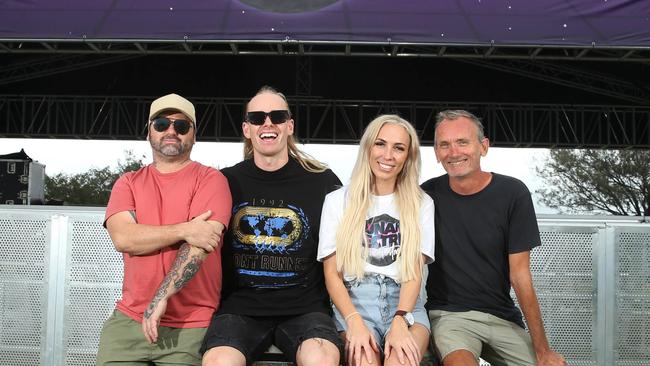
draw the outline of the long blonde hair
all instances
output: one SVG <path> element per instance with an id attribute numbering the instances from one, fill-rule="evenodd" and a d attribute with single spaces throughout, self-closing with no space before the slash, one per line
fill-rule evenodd
<path id="1" fill-rule="evenodd" d="M 287 140 L 287 144 L 289 156 L 296 159 L 305 170 L 316 173 L 325 171 L 328 168 L 327 165 L 317 160 L 299 149 L 296 144 L 296 139 L 294 135 L 290 135 Z M 266 85 L 261 87 L 255 95 L 256 96 L 265 93 L 274 94 L 282 98 L 287 106 L 287 110 L 289 111 L 289 116 L 291 119 L 291 113 L 286 96 L 271 86 Z M 244 137 L 244 159 L 249 159 L 253 157 L 254 151 L 252 143 L 249 138 Z M 248 113 L 248 102 L 244 109 Z"/>
<path id="2" fill-rule="evenodd" d="M 396 115 L 382 115 L 373 120 L 366 128 L 360 142 L 360 146 L 345 200 L 346 204 L 336 235 L 336 254 L 338 271 L 361 278 L 364 276 L 364 269 L 365 261 L 368 255 L 368 244 L 365 232 L 365 224 L 368 210 L 371 203 L 371 197 L 375 179 L 370 166 L 370 152 L 382 127 L 387 124 L 397 125 L 403 127 L 410 137 L 407 159 L 402 170 L 397 177 L 395 192 L 396 203 L 400 218 L 401 245 L 397 255 L 400 267 L 399 282 L 405 282 L 417 278 L 422 272 L 420 221 L 420 209 L 423 193 L 418 184 L 421 163 L 419 139 L 413 126 L 407 121 Z M 359 245 L 361 240 L 364 245 Z"/>

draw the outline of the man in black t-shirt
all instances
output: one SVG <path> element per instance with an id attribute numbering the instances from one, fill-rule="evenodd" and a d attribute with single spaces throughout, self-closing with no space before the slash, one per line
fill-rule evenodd
<path id="1" fill-rule="evenodd" d="M 245 160 L 234 166 L 222 170 L 230 185 L 233 205 L 231 222 L 224 238 L 222 251 L 223 291 L 220 307 L 213 317 L 202 347 L 204 365 L 238 365 L 251 364 L 273 343 L 286 355 L 299 365 L 339 365 L 342 342 L 332 321 L 328 295 L 325 287 L 322 264 L 316 260 L 320 217 L 325 195 L 342 184 L 333 172 L 297 149 L 293 135 L 294 124 L 284 95 L 269 87 L 264 87 L 247 103 L 245 120 L 242 125 L 245 142 Z"/>
<path id="2" fill-rule="evenodd" d="M 564 358 L 550 348 L 545 332 L 530 270 L 530 250 L 541 243 L 531 196 L 525 185 L 517 179 L 480 170 L 480 158 L 486 155 L 489 145 L 480 120 L 469 112 L 458 110 L 438 113 L 435 131 L 435 155 L 448 174 L 426 181 L 421 187 L 434 199 L 436 210 L 435 215 L 436 261 L 430 265 L 427 283 L 428 308 L 435 345 L 445 366 L 477 365 L 480 356 L 493 365 L 566 365 Z M 521 315 L 510 296 L 510 287 L 513 287 L 527 323 L 530 334 L 525 331 Z"/>

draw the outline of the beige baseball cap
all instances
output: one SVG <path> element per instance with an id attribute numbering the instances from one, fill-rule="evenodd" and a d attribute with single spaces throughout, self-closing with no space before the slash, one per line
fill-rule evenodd
<path id="1" fill-rule="evenodd" d="M 192 123 L 196 125 L 195 108 L 193 104 L 190 101 L 179 95 L 173 93 L 161 97 L 153 101 L 150 108 L 149 119 L 151 120 L 164 111 L 171 110 L 177 111 L 183 113 L 190 119 Z"/>

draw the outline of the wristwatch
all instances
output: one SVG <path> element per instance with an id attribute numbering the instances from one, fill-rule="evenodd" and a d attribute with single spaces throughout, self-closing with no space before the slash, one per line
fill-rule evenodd
<path id="1" fill-rule="evenodd" d="M 413 313 L 402 310 L 397 310 L 394 315 L 394 317 L 398 316 L 402 316 L 406 323 L 408 327 L 410 327 L 414 325 L 415 321 L 414 320 Z"/>

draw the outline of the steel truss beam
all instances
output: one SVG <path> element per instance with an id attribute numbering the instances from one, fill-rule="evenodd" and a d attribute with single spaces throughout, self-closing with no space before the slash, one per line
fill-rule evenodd
<path id="1" fill-rule="evenodd" d="M 650 47 L 620 47 L 602 46 L 594 44 L 581 46 L 488 44 L 436 44 L 414 43 L 372 42 L 352 42 L 277 40 L 196 40 L 192 39 L 176 40 L 158 40 L 144 39 L 140 40 L 96 39 L 0 39 L 0 53 L 14 53 L 63 54 L 67 53 L 82 54 L 199 54 L 226 55 L 284 55 L 317 56 L 358 56 L 403 57 L 460 58 L 486 59 L 570 60 L 587 61 L 650 62 Z"/>
<path id="2" fill-rule="evenodd" d="M 295 57 L 296 67 L 296 94 L 300 96 L 312 96 L 312 59 L 308 56 L 303 57 Z"/>
<path id="3" fill-rule="evenodd" d="M 423 145 L 432 145 L 435 114 L 442 109 L 467 109 L 484 118 L 486 133 L 494 146 L 509 147 L 632 148 L 650 149 L 650 108 L 629 106 L 518 104 L 461 103 L 449 102 L 342 100 L 326 100 L 314 98 L 290 97 L 298 138 L 304 143 L 349 144 L 357 143 L 367 123 L 379 114 L 397 113 L 413 123 L 418 131 Z M 4 120 L 0 127 L 0 137 L 31 138 L 115 139 L 119 140 L 144 139 L 146 135 L 146 121 L 149 104 L 155 97 L 99 96 L 68 96 L 40 95 L 26 96 L 0 95 L 0 115 Z M 245 100 L 240 98 L 190 98 L 196 104 L 198 119 L 198 140 L 209 141 L 241 141 L 241 124 Z"/>

